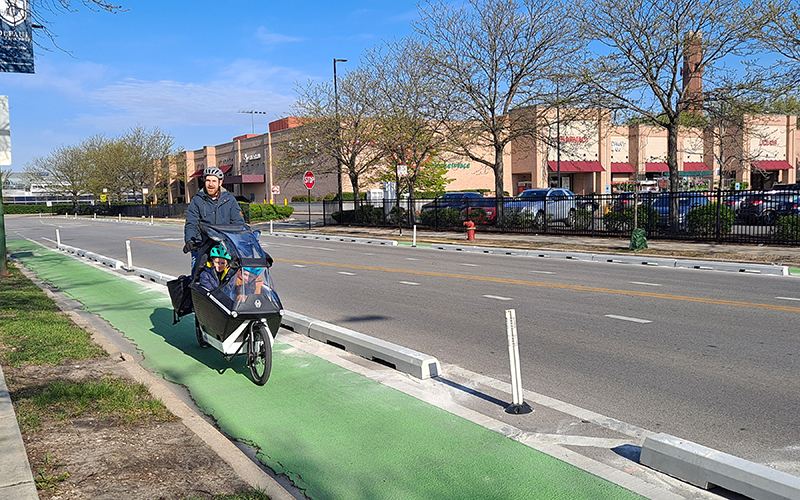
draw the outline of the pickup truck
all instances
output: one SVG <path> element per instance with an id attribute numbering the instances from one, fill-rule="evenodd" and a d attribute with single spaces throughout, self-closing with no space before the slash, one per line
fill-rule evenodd
<path id="1" fill-rule="evenodd" d="M 525 190 L 509 201 L 504 203 L 504 211 L 507 215 L 516 213 L 533 215 L 533 225 L 542 226 L 546 222 L 560 222 L 570 228 L 575 224 L 576 212 L 580 207 L 576 195 L 568 189 L 560 188 L 538 188 Z"/>

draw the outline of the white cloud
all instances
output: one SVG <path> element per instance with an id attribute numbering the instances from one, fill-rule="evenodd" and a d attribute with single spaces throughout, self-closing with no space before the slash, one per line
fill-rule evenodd
<path id="1" fill-rule="evenodd" d="M 294 37 L 270 32 L 264 27 L 262 26 L 257 29 L 256 38 L 269 47 L 276 45 L 286 43 L 300 42 L 304 40 L 302 37 Z"/>

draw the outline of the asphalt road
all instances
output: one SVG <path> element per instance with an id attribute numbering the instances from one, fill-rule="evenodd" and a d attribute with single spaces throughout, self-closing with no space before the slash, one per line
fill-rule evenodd
<path id="1" fill-rule="evenodd" d="M 441 360 L 502 381 L 510 380 L 503 310 L 513 308 L 517 312 L 523 387 L 650 430 L 674 435 L 800 476 L 800 342 L 797 325 L 800 317 L 800 282 L 795 278 L 711 272 L 434 251 L 426 248 L 386 247 L 334 242 L 308 241 L 264 235 L 261 240 L 276 261 L 273 271 L 274 282 L 286 309 L 327 321 L 436 356 Z M 6 230 L 52 246 L 57 227 L 64 243 L 125 261 L 125 239 L 131 240 L 134 265 L 177 275 L 188 271 L 188 257 L 181 253 L 182 226 L 153 226 L 25 217 L 6 217 Z"/>

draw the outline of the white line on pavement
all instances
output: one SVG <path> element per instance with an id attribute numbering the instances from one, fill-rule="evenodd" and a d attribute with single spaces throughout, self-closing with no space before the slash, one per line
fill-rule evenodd
<path id="1" fill-rule="evenodd" d="M 643 282 L 637 282 L 633 281 L 635 282 L 630 282 L 628 283 L 634 284 L 650 286 L 662 286 L 662 284 L 651 283 Z"/>
<path id="2" fill-rule="evenodd" d="M 506 301 L 510 301 L 514 299 L 512 298 L 504 297 L 500 296 L 490 295 L 483 295 L 484 298 L 492 299 L 497 300 Z"/>
<path id="3" fill-rule="evenodd" d="M 479 267 L 479 265 L 475 264 L 465 263 L 459 264 L 463 266 L 475 267 Z"/>
<path id="4" fill-rule="evenodd" d="M 410 285 L 414 286 L 415 285 L 420 285 L 420 283 L 415 282 L 403 281 L 399 281 L 400 284 Z"/>
<path id="5" fill-rule="evenodd" d="M 653 321 L 641 319 L 615 315 L 604 315 L 609 318 L 622 320 L 627 321 L 644 324 L 646 323 L 650 323 Z"/>
<path id="6" fill-rule="evenodd" d="M 293 267 L 303 268 L 307 267 L 304 265 L 294 264 Z"/>
<path id="7" fill-rule="evenodd" d="M 355 276 L 356 274 L 354 273 L 342 271 L 341 270 L 338 274 L 350 276 Z"/>
<path id="8" fill-rule="evenodd" d="M 774 297 L 777 299 L 783 300 L 800 301 L 800 298 L 786 297 Z"/>
<path id="9" fill-rule="evenodd" d="M 529 273 L 546 274 L 555 274 L 554 272 L 546 271 L 541 271 L 533 270 L 528 272 L 531 272 Z"/>

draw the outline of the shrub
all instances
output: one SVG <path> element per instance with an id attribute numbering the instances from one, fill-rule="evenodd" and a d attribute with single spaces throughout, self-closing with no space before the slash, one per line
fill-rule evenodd
<path id="1" fill-rule="evenodd" d="M 310 202 L 314 202 L 315 200 L 314 196 L 312 194 L 311 196 L 307 195 L 294 195 L 296 196 L 292 196 L 291 201 L 294 203 L 301 203 L 299 202 L 305 203 L 309 202 L 309 198 L 310 198 Z"/>
<path id="2" fill-rule="evenodd" d="M 337 212 L 332 213 L 331 216 L 335 221 L 342 224 L 355 223 L 367 225 L 376 225 L 383 224 L 385 220 L 384 212 L 382 207 L 376 207 L 369 205 L 364 205 L 355 210 L 349 210 L 345 211 L 341 214 Z"/>
<path id="3" fill-rule="evenodd" d="M 636 208 L 632 207 L 620 212 L 610 212 L 604 215 L 604 222 L 606 230 L 616 232 L 626 232 L 634 229 L 634 221 L 637 216 L 635 212 Z M 645 228 L 654 228 L 659 222 L 659 214 L 654 208 L 646 205 L 640 205 L 638 208 L 638 227 Z"/>
<path id="4" fill-rule="evenodd" d="M 294 208 L 290 206 L 277 205 L 273 204 L 250 204 L 250 216 L 252 221 L 269 220 L 283 219 L 289 217 L 293 213 Z"/>
<path id="5" fill-rule="evenodd" d="M 387 217 L 387 223 L 395 225 L 409 226 L 408 214 L 407 210 L 402 207 L 398 206 L 394 206 L 390 211 Z"/>
<path id="6" fill-rule="evenodd" d="M 592 214 L 589 210 L 583 209 L 578 209 L 574 211 L 574 216 L 572 222 L 572 227 L 575 229 L 584 230 L 589 228 L 591 224 L 592 220 Z"/>
<path id="7" fill-rule="evenodd" d="M 716 234 L 718 204 L 716 202 L 693 208 L 686 215 L 687 231 L 691 234 L 697 236 L 706 236 Z M 719 222 L 720 234 L 728 234 L 732 230 L 736 216 L 735 211 L 722 204 L 719 208 Z"/>
<path id="8" fill-rule="evenodd" d="M 420 218 L 421 224 L 425 225 L 441 227 L 456 227 L 461 226 L 463 221 L 461 211 L 450 208 L 444 208 L 442 209 L 438 209 L 422 211 L 420 214 Z"/>
<path id="9" fill-rule="evenodd" d="M 476 224 L 488 224 L 488 215 L 484 209 L 475 207 L 471 209 L 467 214 L 466 218 Z"/>
<path id="10" fill-rule="evenodd" d="M 779 240 L 783 241 L 800 242 L 800 216 L 785 216 L 779 218 L 775 225 L 775 237 Z"/>
<path id="11" fill-rule="evenodd" d="M 504 229 L 525 228 L 532 228 L 536 226 L 535 221 L 536 217 L 534 214 L 527 212 L 505 212 L 502 226 Z"/>

